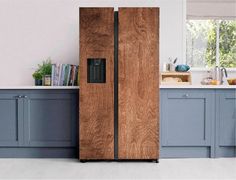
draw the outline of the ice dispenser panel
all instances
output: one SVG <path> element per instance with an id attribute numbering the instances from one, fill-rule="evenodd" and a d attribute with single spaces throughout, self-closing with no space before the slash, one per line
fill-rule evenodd
<path id="1" fill-rule="evenodd" d="M 89 83 L 106 83 L 106 59 L 104 58 L 90 58 L 88 59 L 87 60 L 87 78 L 88 76 L 87 81 Z"/>

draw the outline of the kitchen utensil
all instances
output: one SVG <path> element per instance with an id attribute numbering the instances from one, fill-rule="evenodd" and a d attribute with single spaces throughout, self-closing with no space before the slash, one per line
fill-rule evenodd
<path id="1" fill-rule="evenodd" d="M 163 66 L 163 72 L 169 72 L 167 71 L 171 72 L 169 71 L 175 71 L 175 67 L 173 63 L 164 63 Z"/>
<path id="2" fill-rule="evenodd" d="M 176 63 L 178 59 L 179 58 L 176 58 L 173 63 L 173 64 L 177 64 Z"/>
<path id="3" fill-rule="evenodd" d="M 215 86 L 216 85 L 222 85 L 224 81 L 223 82 L 224 75 L 227 79 L 228 74 L 227 76 L 227 70 L 223 67 L 216 66 L 216 67 L 212 69 L 212 73 Z"/>

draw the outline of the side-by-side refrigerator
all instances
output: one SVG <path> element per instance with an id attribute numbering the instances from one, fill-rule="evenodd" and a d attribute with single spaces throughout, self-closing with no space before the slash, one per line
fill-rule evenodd
<path id="1" fill-rule="evenodd" d="M 80 103 L 79 116 L 79 158 L 82 161 L 97 160 L 143 160 L 158 161 L 159 157 L 159 8 L 120 8 L 117 12 L 112 8 L 80 8 L 80 95 L 79 99 Z"/>

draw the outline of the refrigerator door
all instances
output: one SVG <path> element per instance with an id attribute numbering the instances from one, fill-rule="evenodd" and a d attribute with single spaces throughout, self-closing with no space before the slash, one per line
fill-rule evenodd
<path id="1" fill-rule="evenodd" d="M 159 134 L 158 130 L 159 126 L 159 80 L 158 76 L 159 72 L 159 8 L 119 8 L 119 36 L 118 85 L 118 102 L 119 106 L 118 113 L 118 155 L 119 159 L 147 160 L 149 159 L 154 160 L 158 159 L 159 147 L 158 138 Z"/>
<path id="2" fill-rule="evenodd" d="M 79 127 L 79 139 L 80 143 L 79 148 L 79 155 L 81 160 L 109 160 L 114 159 L 114 12 L 113 8 L 80 8 L 80 101 L 80 108 L 79 112 L 80 118 Z"/>

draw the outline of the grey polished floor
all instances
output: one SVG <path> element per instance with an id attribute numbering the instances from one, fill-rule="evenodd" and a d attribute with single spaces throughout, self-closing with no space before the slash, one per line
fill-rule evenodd
<path id="1" fill-rule="evenodd" d="M 171 159 L 160 160 L 160 164 L 152 163 L 117 163 L 113 162 L 103 163 L 80 163 L 75 159 L 0 159 L 0 179 L 10 178 L 19 179 L 31 179 L 35 178 L 46 179 L 146 179 L 210 179 L 236 179 L 236 158 L 230 158 L 228 159 Z"/>

